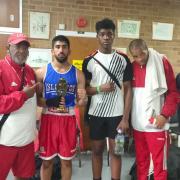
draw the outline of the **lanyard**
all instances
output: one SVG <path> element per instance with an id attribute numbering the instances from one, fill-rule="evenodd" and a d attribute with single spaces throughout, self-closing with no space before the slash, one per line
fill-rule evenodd
<path id="1" fill-rule="evenodd" d="M 13 71 L 14 71 L 21 83 L 20 88 L 19 86 L 19 91 L 21 91 L 23 89 L 25 77 L 25 69 L 23 66 L 22 78 L 20 78 L 18 74 L 14 68 L 15 67 L 11 66 L 9 62 L 8 62 L 6 58 L 5 59 L 6 61 L 10 66 Z M 8 114 L 4 114 L 0 120 L 0 131 L 2 127 L 6 121 L 10 114 L 9 112 Z"/>
<path id="2" fill-rule="evenodd" d="M 19 80 L 21 84 L 20 89 L 21 90 L 22 90 L 24 85 L 25 79 L 25 67 L 23 67 L 22 72 L 22 76 L 21 78 L 15 69 L 8 61 L 5 56 L 5 59 L 8 64 L 14 72 Z"/>

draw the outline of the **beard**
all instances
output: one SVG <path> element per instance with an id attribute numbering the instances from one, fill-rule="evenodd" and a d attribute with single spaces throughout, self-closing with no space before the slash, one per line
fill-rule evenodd
<path id="1" fill-rule="evenodd" d="M 13 61 L 17 64 L 21 66 L 24 66 L 25 62 L 26 64 L 27 58 L 29 56 L 25 55 L 21 55 L 11 54 L 10 52 L 10 55 Z"/>
<path id="2" fill-rule="evenodd" d="M 61 57 L 57 56 L 55 56 L 55 59 L 60 63 L 65 63 L 67 61 L 68 57 L 66 56 Z"/>
<path id="3" fill-rule="evenodd" d="M 66 55 L 63 53 L 59 54 L 61 55 L 56 55 L 54 54 L 55 59 L 60 63 L 64 63 L 67 62 L 68 58 L 68 55 Z"/>

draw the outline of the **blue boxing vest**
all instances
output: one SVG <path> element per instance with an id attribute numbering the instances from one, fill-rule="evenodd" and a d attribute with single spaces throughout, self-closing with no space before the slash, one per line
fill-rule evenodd
<path id="1" fill-rule="evenodd" d="M 67 92 L 65 98 L 65 104 L 67 108 L 74 108 L 76 100 L 77 81 L 77 76 L 76 69 L 72 64 L 68 71 L 64 73 L 60 73 L 56 71 L 53 67 L 51 63 L 50 62 L 47 66 L 47 70 L 46 75 L 44 79 L 44 97 L 46 100 L 52 98 L 56 97 L 57 95 L 56 88 L 57 84 L 61 78 L 64 78 L 66 80 L 67 84 Z"/>

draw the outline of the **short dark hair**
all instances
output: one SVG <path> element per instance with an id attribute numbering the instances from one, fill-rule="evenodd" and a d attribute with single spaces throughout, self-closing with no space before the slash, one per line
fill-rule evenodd
<path id="1" fill-rule="evenodd" d="M 97 34 L 101 29 L 112 29 L 112 30 L 114 33 L 116 28 L 114 23 L 111 19 L 105 18 L 102 20 L 97 22 L 95 28 L 96 26 L 96 30 Z"/>
<path id="2" fill-rule="evenodd" d="M 59 35 L 55 36 L 52 40 L 52 48 L 54 48 L 55 41 L 56 42 L 58 41 L 65 42 L 68 46 L 70 49 L 70 43 L 69 39 L 65 36 L 61 35 Z"/>
<path id="3" fill-rule="evenodd" d="M 129 45 L 129 51 L 131 52 L 132 49 L 137 48 L 141 49 L 142 50 L 148 50 L 148 47 L 146 43 L 143 39 L 135 39 L 131 41 Z"/>

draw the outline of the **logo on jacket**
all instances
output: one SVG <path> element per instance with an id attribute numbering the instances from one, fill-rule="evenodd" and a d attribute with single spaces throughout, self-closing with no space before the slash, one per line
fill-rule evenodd
<path id="1" fill-rule="evenodd" d="M 12 82 L 11 85 L 12 87 L 17 86 L 17 83 L 16 82 Z"/>

